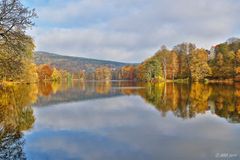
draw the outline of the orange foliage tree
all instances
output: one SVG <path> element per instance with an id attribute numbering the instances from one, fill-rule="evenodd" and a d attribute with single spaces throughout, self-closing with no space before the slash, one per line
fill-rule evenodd
<path id="1" fill-rule="evenodd" d="M 46 64 L 45 64 L 38 66 L 38 67 L 37 71 L 39 79 L 40 80 L 50 80 L 53 73 L 53 70 L 50 65 Z"/>

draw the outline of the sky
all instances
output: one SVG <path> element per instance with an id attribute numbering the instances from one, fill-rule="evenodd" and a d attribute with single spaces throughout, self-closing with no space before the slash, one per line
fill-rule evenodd
<path id="1" fill-rule="evenodd" d="M 176 45 L 183 42 L 190 42 L 195 43 L 198 47 L 209 49 L 211 46 L 224 41 L 231 37 L 240 37 L 240 25 L 239 16 L 240 0 L 141 0 L 23 0 L 23 3 L 30 8 L 35 8 L 39 18 L 35 19 L 35 26 L 26 32 L 34 38 L 36 45 L 36 50 L 56 53 L 65 55 L 128 62 L 140 62 L 152 55 L 164 44 L 170 49 Z"/>

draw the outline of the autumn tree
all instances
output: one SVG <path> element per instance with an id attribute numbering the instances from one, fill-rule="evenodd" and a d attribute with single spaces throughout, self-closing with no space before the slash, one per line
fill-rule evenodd
<path id="1" fill-rule="evenodd" d="M 229 79 L 233 78 L 235 74 L 236 62 L 236 54 L 235 49 L 236 51 L 236 46 L 232 45 L 233 44 L 228 44 L 227 42 L 219 44 L 215 48 L 215 50 L 217 54 L 214 62 L 212 66 L 213 70 L 213 76 L 218 78 L 219 79 Z M 220 62 L 221 64 L 221 65 L 219 64 Z"/>
<path id="2" fill-rule="evenodd" d="M 110 68 L 104 66 L 102 67 L 96 68 L 95 73 L 95 79 L 98 80 L 103 80 L 108 81 L 112 79 L 112 72 Z"/>
<path id="3" fill-rule="evenodd" d="M 196 45 L 191 43 L 183 43 L 179 44 L 172 49 L 177 53 L 178 57 L 179 67 L 178 66 L 179 70 L 178 77 L 181 78 L 186 78 L 190 77 L 190 66 L 189 55 L 196 49 Z"/>
<path id="4" fill-rule="evenodd" d="M 235 69 L 235 79 L 236 81 L 240 81 L 240 49 L 236 52 L 235 59 L 236 64 Z"/>
<path id="5" fill-rule="evenodd" d="M 51 80 L 54 81 L 58 82 L 61 81 L 62 77 L 61 72 L 55 68 L 53 68 L 51 76 Z"/>
<path id="6" fill-rule="evenodd" d="M 25 80 L 29 81 L 30 79 L 29 80 L 30 75 L 25 75 L 28 73 L 33 75 L 33 78 L 36 72 L 36 70 L 31 70 L 31 72 L 27 71 L 27 68 L 31 69 L 31 65 L 32 67 L 34 63 L 33 60 L 33 53 L 35 46 L 33 43 L 33 41 L 30 37 L 26 36 L 26 39 L 18 42 L 22 45 L 17 46 L 20 47 L 14 51 L 12 47 L 8 45 L 4 44 L 0 47 L 0 80 L 4 79 L 10 81 Z"/>
<path id="7" fill-rule="evenodd" d="M 168 70 L 169 74 L 168 74 L 170 79 L 173 79 L 174 80 L 178 73 L 179 69 L 179 60 L 177 55 L 176 52 L 172 51 L 171 52 L 169 55 L 169 60 L 168 67 L 169 65 Z"/>
<path id="8" fill-rule="evenodd" d="M 33 25 L 32 18 L 36 17 L 35 11 L 27 8 L 23 6 L 20 0 L 1 0 L 0 3 L 0 80 L 16 81 L 21 79 L 26 78 L 26 72 L 31 73 L 25 70 L 29 68 L 28 63 L 30 63 L 30 67 L 33 63 L 32 59 L 33 57 L 34 44 L 32 38 L 25 34 L 25 30 Z"/>
<path id="9" fill-rule="evenodd" d="M 118 79 L 123 80 L 134 80 L 136 77 L 136 70 L 135 66 L 131 65 L 126 65 L 128 66 L 124 66 L 114 72 L 119 72 L 117 73 L 118 75 Z"/>
<path id="10" fill-rule="evenodd" d="M 39 79 L 42 80 L 51 80 L 53 72 L 53 69 L 48 64 L 44 64 L 39 66 L 38 67 L 37 71 Z"/>
<path id="11" fill-rule="evenodd" d="M 80 70 L 79 75 L 79 79 L 81 80 L 85 80 L 86 78 L 86 71 L 84 70 Z"/>
<path id="12" fill-rule="evenodd" d="M 137 66 L 137 70 L 136 77 L 138 81 L 144 81 L 145 80 L 144 76 L 145 78 L 145 69 L 146 69 L 144 64 L 142 63 Z"/>
<path id="13" fill-rule="evenodd" d="M 137 76 L 138 80 L 144 81 L 148 81 L 148 82 L 153 80 L 156 81 L 162 80 L 162 67 L 161 62 L 157 59 L 153 57 L 148 59 L 138 66 Z"/>
<path id="14" fill-rule="evenodd" d="M 193 51 L 190 56 L 190 65 L 191 77 L 193 81 L 197 81 L 202 80 L 207 77 L 211 75 L 212 73 L 211 69 L 208 64 L 208 53 L 203 49 L 197 49 Z"/>
<path id="15" fill-rule="evenodd" d="M 20 76 L 20 80 L 23 82 L 28 83 L 38 82 L 39 80 L 37 72 L 37 67 L 35 63 L 30 59 L 27 59 L 23 61 L 23 63 L 24 67 L 23 72 Z"/>
<path id="16" fill-rule="evenodd" d="M 156 52 L 155 55 L 146 60 L 138 66 L 137 72 L 138 78 L 138 79 L 146 81 L 150 81 L 152 80 L 157 81 L 161 81 L 169 79 L 173 79 L 178 76 L 177 75 L 179 66 L 178 57 L 175 51 L 170 51 L 165 47 L 161 47 L 161 49 Z"/>
<path id="17" fill-rule="evenodd" d="M 153 55 L 153 59 L 157 59 L 160 63 L 160 64 L 162 67 L 162 73 L 165 80 L 167 79 L 167 76 L 168 64 L 170 51 L 164 46 L 162 46 L 160 50 L 156 52 L 154 56 Z"/>
<path id="18" fill-rule="evenodd" d="M 62 81 L 67 81 L 68 80 L 69 72 L 65 70 L 60 69 L 59 72 L 60 72 Z"/>

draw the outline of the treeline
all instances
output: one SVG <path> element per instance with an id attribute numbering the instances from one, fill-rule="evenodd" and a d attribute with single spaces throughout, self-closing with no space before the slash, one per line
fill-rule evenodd
<path id="1" fill-rule="evenodd" d="M 59 69 L 57 69 L 48 64 L 43 64 L 38 66 L 37 67 L 37 72 L 39 80 L 40 81 L 63 81 L 82 80 L 99 80 L 108 81 L 112 80 L 112 69 L 108 67 L 102 66 L 104 67 L 99 67 L 93 72 L 87 72 L 84 70 L 79 70 L 79 72 L 70 72 L 65 70 Z"/>
<path id="2" fill-rule="evenodd" d="M 225 42 L 212 47 L 210 51 L 202 48 L 197 48 L 195 44 L 189 43 L 183 43 L 178 45 L 174 47 L 170 50 L 164 46 L 151 57 L 147 59 L 140 64 L 135 66 L 126 66 L 116 69 L 112 71 L 112 79 L 117 80 L 133 80 L 149 82 L 174 81 L 183 80 L 200 81 L 209 80 L 214 82 L 219 81 L 233 82 L 234 81 L 240 81 L 240 39 L 232 39 Z"/>
<path id="3" fill-rule="evenodd" d="M 95 71 L 91 72 L 79 71 L 78 75 L 79 74 L 82 80 L 130 80 L 149 82 L 174 81 L 208 81 L 217 82 L 215 81 L 227 82 L 240 81 L 240 39 L 234 39 L 217 45 L 208 50 L 200 48 L 197 48 L 195 44 L 189 43 L 183 43 L 176 46 L 171 50 L 168 49 L 164 46 L 151 57 L 147 59 L 139 65 L 131 65 L 125 66 L 118 68 L 110 68 L 105 66 L 97 68 Z"/>
<path id="4" fill-rule="evenodd" d="M 240 81 L 240 39 L 235 39 L 235 40 L 225 42 L 217 45 L 208 50 L 197 48 L 195 44 L 189 43 L 183 43 L 176 46 L 171 50 L 168 49 L 164 46 L 151 57 L 147 59 L 139 65 L 131 65 L 125 66 L 118 68 L 110 68 L 106 66 L 99 67 L 94 70 L 96 71 L 88 72 L 81 70 L 77 73 L 71 73 L 71 79 L 92 80 L 102 80 L 106 81 L 113 80 L 131 80 L 149 82 L 174 81 L 210 81 L 214 82 L 219 81 L 231 82 L 236 81 Z"/>
<path id="5" fill-rule="evenodd" d="M 137 79 L 144 81 L 160 81 L 182 79 L 189 79 L 193 81 L 203 81 L 204 79 L 217 80 L 227 80 L 231 81 L 236 80 L 240 80 L 240 40 L 236 40 L 231 43 L 227 42 L 214 46 L 210 51 L 208 50 L 196 48 L 195 44 L 189 43 L 183 43 L 176 46 L 171 50 L 169 50 L 165 47 L 163 47 L 153 56 L 146 60 L 137 67 Z"/>
<path id="6" fill-rule="evenodd" d="M 89 77 L 89 73 L 85 73 L 84 79 L 105 80 L 132 80 L 150 82 L 173 81 L 205 81 L 222 81 L 231 82 L 240 80 L 240 39 L 232 39 L 225 42 L 212 47 L 211 50 L 201 49 L 203 48 L 197 48 L 195 44 L 189 43 L 183 43 L 178 45 L 174 47 L 170 50 L 164 46 L 151 57 L 147 59 L 139 65 L 130 65 L 112 69 L 107 67 L 97 68 Z"/>

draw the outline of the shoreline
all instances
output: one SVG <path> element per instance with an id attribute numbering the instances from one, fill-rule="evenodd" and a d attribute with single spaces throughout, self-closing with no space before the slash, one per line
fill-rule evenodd
<path id="1" fill-rule="evenodd" d="M 149 82 L 145 81 L 131 80 L 90 80 L 74 79 L 70 81 L 74 81 L 89 82 L 131 82 L 148 83 L 153 83 L 151 84 L 158 83 L 181 83 L 185 84 L 196 83 L 215 84 L 231 84 L 240 83 L 240 81 L 237 81 L 233 79 L 224 79 L 220 80 L 216 79 L 207 79 L 203 81 L 194 82 L 188 79 L 188 78 L 186 79 L 177 79 L 173 80 L 159 81 L 155 81 L 153 80 Z M 6 85 L 23 84 L 27 84 L 27 85 L 43 83 L 49 82 L 54 83 L 58 83 L 69 82 L 65 80 L 61 81 L 58 81 L 46 80 L 44 81 L 29 82 L 17 81 L 2 81 L 1 80 L 0 85 Z"/>

